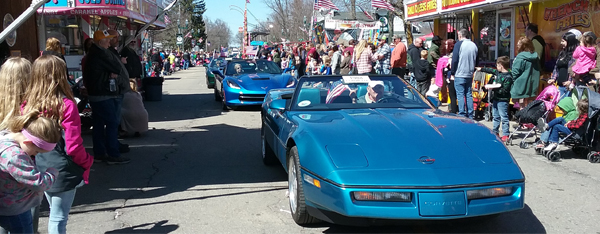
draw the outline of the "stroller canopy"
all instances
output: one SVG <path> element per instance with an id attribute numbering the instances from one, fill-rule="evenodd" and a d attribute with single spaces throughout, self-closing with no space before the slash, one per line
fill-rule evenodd
<path id="1" fill-rule="evenodd" d="M 588 118 L 592 118 L 591 117 L 596 115 L 599 110 L 600 112 L 600 94 L 589 89 L 588 87 L 584 86 L 579 86 L 575 88 L 572 91 L 571 97 L 573 101 L 573 103 L 576 107 L 578 101 L 582 99 L 587 98 L 589 103 L 588 116 Z"/>

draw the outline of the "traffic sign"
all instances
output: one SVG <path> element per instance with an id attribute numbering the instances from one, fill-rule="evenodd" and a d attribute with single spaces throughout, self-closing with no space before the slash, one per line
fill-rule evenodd
<path id="1" fill-rule="evenodd" d="M 183 45 L 183 35 L 181 34 L 177 34 L 176 37 L 176 44 L 179 45 Z"/>

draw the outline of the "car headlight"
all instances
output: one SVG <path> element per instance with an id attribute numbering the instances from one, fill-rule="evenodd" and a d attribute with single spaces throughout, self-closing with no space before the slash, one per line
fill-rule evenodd
<path id="1" fill-rule="evenodd" d="M 495 197 L 506 196 L 512 194 L 513 188 L 511 187 L 497 187 L 495 188 L 491 188 L 475 190 L 471 190 L 467 191 L 467 198 L 470 200 L 477 199 L 490 198 Z"/>
<path id="2" fill-rule="evenodd" d="M 352 195 L 355 200 L 362 201 L 381 201 L 402 202 L 410 202 L 412 199 L 412 193 L 408 192 L 352 192 Z"/>
<path id="3" fill-rule="evenodd" d="M 290 78 L 286 85 L 287 88 L 293 87 L 295 84 L 296 83 L 295 78 Z"/>
<path id="4" fill-rule="evenodd" d="M 240 89 L 240 86 L 236 83 L 234 81 L 228 80 L 227 81 L 228 86 L 234 89 Z"/>

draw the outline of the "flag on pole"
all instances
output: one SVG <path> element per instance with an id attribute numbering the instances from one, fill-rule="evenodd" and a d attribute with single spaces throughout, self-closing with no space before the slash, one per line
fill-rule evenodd
<path id="1" fill-rule="evenodd" d="M 315 0 L 314 9 L 314 10 L 318 10 L 321 8 L 328 9 L 332 9 L 339 10 L 339 8 L 337 8 L 331 0 Z"/>
<path id="2" fill-rule="evenodd" d="M 165 14 L 164 17 L 164 23 L 166 24 L 170 24 L 171 22 L 168 16 L 168 15 Z"/>
<path id="3" fill-rule="evenodd" d="M 372 0 L 372 7 L 374 8 L 387 9 L 391 11 L 393 11 L 395 10 L 393 6 L 386 0 Z"/>
<path id="4" fill-rule="evenodd" d="M 343 84 L 341 80 L 339 81 L 337 81 L 331 84 L 330 88 L 328 91 L 326 98 L 326 103 L 328 104 L 332 102 L 344 92 L 344 91 L 349 90 L 349 87 L 347 85 Z"/>
<path id="5" fill-rule="evenodd" d="M 185 36 L 185 37 L 192 38 L 191 32 L 188 32 Z"/>
<path id="6" fill-rule="evenodd" d="M 360 6 L 358 6 L 360 9 L 365 15 L 365 16 L 371 20 L 374 20 L 374 18 L 366 11 Z"/>

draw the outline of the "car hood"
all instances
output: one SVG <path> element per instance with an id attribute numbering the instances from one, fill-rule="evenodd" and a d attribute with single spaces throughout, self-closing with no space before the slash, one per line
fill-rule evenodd
<path id="1" fill-rule="evenodd" d="M 245 74 L 237 76 L 229 76 L 229 78 L 233 80 L 242 87 L 247 90 L 265 90 L 267 91 L 271 89 L 280 88 L 285 88 L 287 83 L 292 77 L 286 74 L 276 74 L 260 73 L 255 74 Z"/>
<path id="2" fill-rule="evenodd" d="M 293 119 L 300 126 L 299 130 L 309 134 L 331 159 L 332 167 L 327 167 L 314 164 L 308 160 L 300 163 L 306 168 L 341 184 L 374 185 L 421 185 L 440 186 L 446 184 L 463 184 L 482 183 L 512 179 L 522 179 L 522 174 L 508 150 L 488 128 L 471 120 L 449 114 L 427 110 L 385 109 L 358 109 L 354 110 L 324 111 L 307 113 L 295 113 Z"/>

